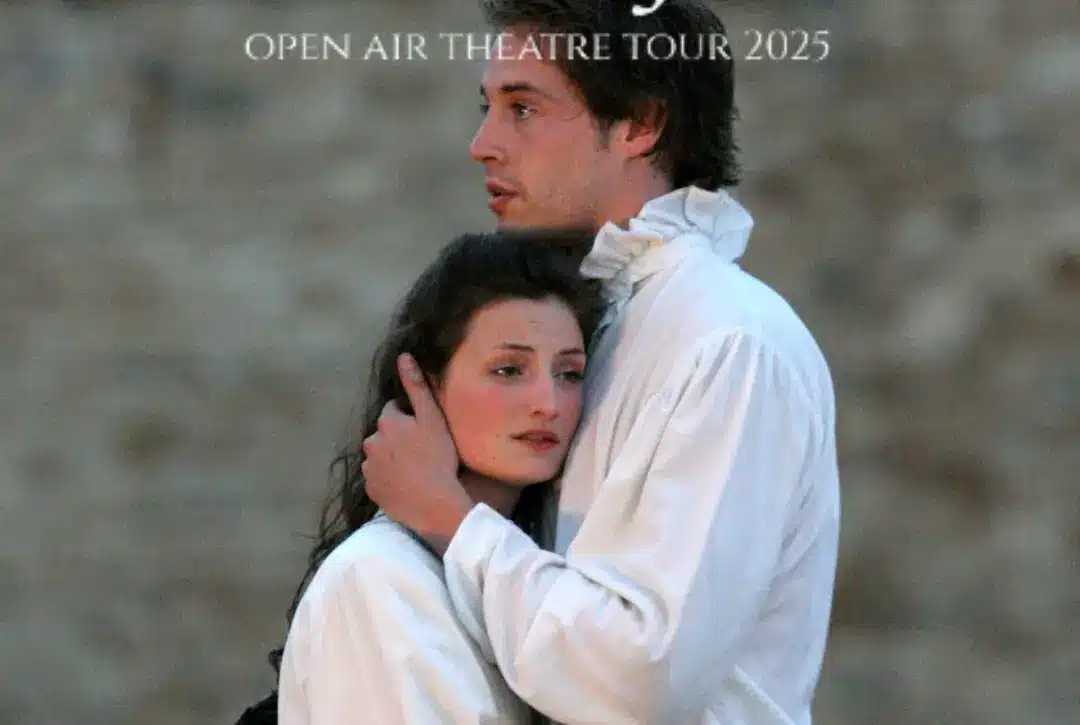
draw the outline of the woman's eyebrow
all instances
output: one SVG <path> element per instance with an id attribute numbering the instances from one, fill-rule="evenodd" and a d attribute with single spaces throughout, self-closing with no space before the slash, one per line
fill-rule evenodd
<path id="1" fill-rule="evenodd" d="M 499 348 L 503 349 L 527 352 L 535 352 L 535 348 L 531 346 L 519 343 L 504 342 L 499 345 Z M 585 355 L 585 351 L 579 347 L 575 347 L 563 349 L 559 351 L 558 355 Z"/>

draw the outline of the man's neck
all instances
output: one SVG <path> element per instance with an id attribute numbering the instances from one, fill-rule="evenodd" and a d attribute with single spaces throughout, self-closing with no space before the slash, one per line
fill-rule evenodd
<path id="1" fill-rule="evenodd" d="M 596 225 L 597 230 L 609 221 L 624 229 L 628 228 L 630 220 L 640 214 L 644 206 L 650 201 L 671 192 L 674 188 L 667 179 L 654 174 L 650 174 L 643 178 L 627 180 L 625 193 L 611 200 L 601 213 Z"/>
<path id="2" fill-rule="evenodd" d="M 474 473 L 469 470 L 460 474 L 460 480 L 464 489 L 472 500 L 477 503 L 484 503 L 505 517 L 510 516 L 520 497 L 522 491 L 515 486 Z"/>

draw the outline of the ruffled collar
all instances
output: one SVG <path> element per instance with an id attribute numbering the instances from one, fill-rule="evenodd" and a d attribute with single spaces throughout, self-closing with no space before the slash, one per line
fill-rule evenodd
<path id="1" fill-rule="evenodd" d="M 637 217 L 632 218 L 626 230 L 609 221 L 600 229 L 590 253 L 582 260 L 581 271 L 583 276 L 602 280 L 612 305 L 608 312 L 609 318 L 617 314 L 630 298 L 636 283 L 655 273 L 672 265 L 692 248 L 703 245 L 711 248 L 713 252 L 728 261 L 734 262 L 744 254 L 753 224 L 752 216 L 726 190 L 708 191 L 692 185 L 675 190 L 646 203 Z"/>

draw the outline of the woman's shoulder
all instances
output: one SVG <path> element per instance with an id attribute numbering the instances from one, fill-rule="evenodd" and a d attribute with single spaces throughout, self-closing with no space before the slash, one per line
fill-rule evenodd
<path id="1" fill-rule="evenodd" d="M 375 593 L 380 589 L 406 583 L 410 589 L 437 587 L 444 587 L 441 562 L 403 527 L 384 517 L 379 517 L 368 522 L 347 537 L 324 560 L 309 584 L 306 599 L 364 596 Z"/>
<path id="2" fill-rule="evenodd" d="M 326 560 L 337 559 L 345 561 L 380 559 L 388 557 L 399 561 L 404 557 L 425 559 L 433 557 L 429 551 L 404 527 L 394 522 L 385 516 L 379 515 L 353 532 L 332 551 Z"/>

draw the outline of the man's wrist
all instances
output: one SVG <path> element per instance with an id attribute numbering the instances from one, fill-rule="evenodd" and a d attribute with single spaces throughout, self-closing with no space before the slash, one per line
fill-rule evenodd
<path id="1" fill-rule="evenodd" d="M 455 496 L 449 498 L 444 505 L 439 507 L 439 516 L 431 531 L 422 533 L 422 537 L 426 542 L 440 557 L 444 555 L 462 523 L 474 507 L 475 503 L 461 486 Z"/>

